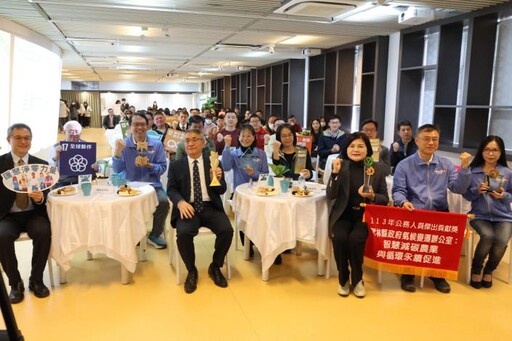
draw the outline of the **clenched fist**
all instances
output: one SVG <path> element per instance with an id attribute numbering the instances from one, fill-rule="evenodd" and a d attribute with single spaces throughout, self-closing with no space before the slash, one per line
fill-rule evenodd
<path id="1" fill-rule="evenodd" d="M 343 160 L 339 158 L 335 158 L 332 162 L 332 173 L 334 174 L 338 174 L 341 169 L 342 161 Z"/>
<path id="2" fill-rule="evenodd" d="M 461 166 L 463 168 L 468 168 L 472 155 L 466 152 L 464 152 L 460 154 Z"/>

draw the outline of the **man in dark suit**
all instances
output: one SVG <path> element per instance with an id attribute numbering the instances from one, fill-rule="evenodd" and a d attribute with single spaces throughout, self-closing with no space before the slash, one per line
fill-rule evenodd
<path id="1" fill-rule="evenodd" d="M 183 110 L 179 112 L 178 116 L 178 120 L 175 125 L 177 126 L 174 128 L 180 131 L 186 131 L 189 129 L 188 116 L 188 112 L 184 110 Z"/>
<path id="2" fill-rule="evenodd" d="M 41 298 L 46 297 L 50 294 L 49 289 L 43 284 L 43 274 L 50 250 L 51 242 L 51 232 L 50 223 L 46 211 L 46 199 L 49 189 L 44 191 L 34 191 L 30 193 L 16 193 L 6 188 L 4 184 L 0 182 L 0 262 L 8 277 L 11 288 L 9 298 L 12 304 L 21 302 L 24 298 L 24 285 L 19 272 L 14 243 L 22 232 L 26 232 L 33 241 L 32 269 L 29 281 L 29 290 L 33 291 L 35 296 Z M 11 146 L 11 152 L 0 156 L 0 174 L 21 164 L 47 164 L 47 162 L 28 154 L 31 146 L 32 134 L 30 127 L 24 124 L 14 124 L 7 130 L 7 139 Z"/>
<path id="3" fill-rule="evenodd" d="M 224 260 L 232 242 L 233 229 L 227 216 L 224 211 L 220 195 L 226 191 L 226 183 L 222 175 L 221 165 L 215 170 L 221 186 L 210 186 L 211 179 L 213 174 L 209 158 L 204 158 L 202 152 L 206 140 L 202 131 L 198 129 L 190 129 L 185 135 L 185 145 L 187 157 L 172 162 L 169 167 L 167 193 L 173 204 L 173 209 L 171 219 L 172 226 L 177 229 L 177 245 L 181 256 L 187 268 L 188 272 L 184 287 L 186 293 L 193 293 L 197 287 L 198 272 L 195 266 L 195 255 L 193 239 L 198 233 L 199 227 L 204 226 L 213 231 L 216 235 L 215 249 L 212 262 L 208 269 L 208 274 L 217 286 L 225 288 L 228 284 L 220 269 L 224 265 Z"/>
<path id="4" fill-rule="evenodd" d="M 103 118 L 102 125 L 105 129 L 114 129 L 117 124 L 119 123 L 121 117 L 114 115 L 114 112 L 112 108 L 109 108 L 108 111 L 108 115 L 107 115 Z"/>

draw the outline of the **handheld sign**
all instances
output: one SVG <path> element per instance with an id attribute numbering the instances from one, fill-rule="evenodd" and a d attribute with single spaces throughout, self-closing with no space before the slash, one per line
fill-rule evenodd
<path id="1" fill-rule="evenodd" d="M 21 166 L 15 167 L 1 174 L 4 186 L 8 189 L 15 192 L 26 193 L 37 191 L 42 191 L 51 187 L 56 184 L 59 178 L 59 173 L 57 167 L 43 164 L 27 164 Z"/>

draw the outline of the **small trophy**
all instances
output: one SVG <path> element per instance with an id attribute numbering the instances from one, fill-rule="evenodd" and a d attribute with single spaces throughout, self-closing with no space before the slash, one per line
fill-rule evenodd
<path id="1" fill-rule="evenodd" d="M 500 174 L 498 169 L 495 168 L 490 171 L 488 175 L 486 175 L 486 181 L 489 187 L 488 191 L 490 192 L 494 191 L 499 192 L 501 192 L 504 179 L 504 177 Z"/>
<path id="2" fill-rule="evenodd" d="M 210 157 L 210 161 L 212 172 L 212 182 L 211 180 L 210 186 L 220 186 L 220 183 L 216 175 L 216 169 L 218 168 L 219 164 L 218 153 L 213 151 L 211 151 Z"/>
<path id="3" fill-rule="evenodd" d="M 374 161 L 372 157 L 366 157 L 364 161 L 364 177 L 363 188 L 362 192 L 365 193 L 370 193 L 372 192 L 370 184 L 370 180 L 371 176 L 375 174 L 375 170 L 373 166 Z"/>

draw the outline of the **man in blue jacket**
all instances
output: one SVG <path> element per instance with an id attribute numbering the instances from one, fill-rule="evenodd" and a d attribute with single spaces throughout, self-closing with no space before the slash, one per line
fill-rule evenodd
<path id="1" fill-rule="evenodd" d="M 448 187 L 452 192 L 461 193 L 457 181 L 458 176 L 455 166 L 446 158 L 434 155 L 439 145 L 439 130 L 431 124 L 426 124 L 418 128 L 415 141 L 419 151 L 409 157 L 402 160 L 397 166 L 394 174 L 392 195 L 395 205 L 411 211 L 416 209 L 448 212 L 447 191 Z M 415 292 L 414 275 L 403 274 L 401 278 L 401 288 L 406 291 Z M 450 284 L 443 278 L 431 277 L 436 289 L 443 293 L 450 293 Z"/>
<path id="2" fill-rule="evenodd" d="M 146 131 L 149 129 L 147 117 L 142 113 L 136 113 L 131 116 L 129 120 L 130 128 L 132 134 L 125 139 L 118 139 L 116 142 L 115 152 L 112 160 L 114 173 L 123 173 L 125 179 L 132 181 L 149 182 L 155 189 L 159 203 L 154 214 L 153 223 L 153 227 L 148 237 L 148 243 L 156 248 L 161 249 L 166 248 L 167 244 L 165 240 L 161 235 L 164 230 L 165 222 L 169 209 L 169 205 L 167 197 L 160 180 L 161 175 L 167 170 L 167 163 L 163 146 L 160 140 L 148 137 Z"/>

